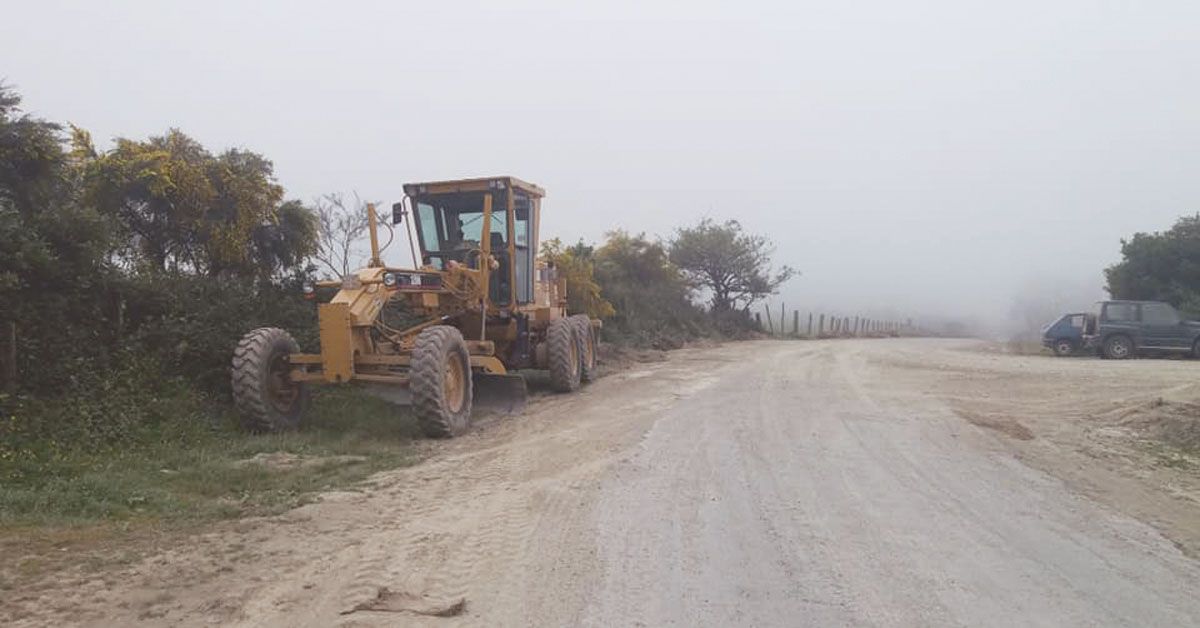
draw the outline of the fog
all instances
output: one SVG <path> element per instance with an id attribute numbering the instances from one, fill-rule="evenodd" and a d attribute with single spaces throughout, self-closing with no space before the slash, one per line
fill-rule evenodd
<path id="1" fill-rule="evenodd" d="M 177 126 L 214 150 L 239 145 L 272 158 L 280 181 L 294 198 L 349 191 L 387 203 L 399 198 L 402 182 L 510 173 L 548 188 L 542 236 L 597 240 L 612 228 L 663 236 L 704 216 L 734 220 L 775 240 L 778 260 L 802 271 L 779 295 L 792 308 L 963 318 L 993 326 L 1010 324 L 1039 293 L 1056 306 L 1103 297 L 1102 268 L 1119 259 L 1119 239 L 1135 232 L 1165 229 L 1180 215 L 1200 211 L 1200 3 L 994 2 L 606 2 L 587 7 L 552 1 L 503 3 L 399 2 L 10 3 L 0 24 L 0 77 L 17 88 L 34 114 L 86 127 L 102 145 L 117 136 L 144 137 Z M 400 245 L 393 261 L 407 261 L 407 246 Z"/>

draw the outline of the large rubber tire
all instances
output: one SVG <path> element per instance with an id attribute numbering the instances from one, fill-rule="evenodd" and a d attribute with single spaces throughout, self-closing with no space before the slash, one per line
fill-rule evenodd
<path id="1" fill-rule="evenodd" d="M 1055 355 L 1061 357 L 1066 357 L 1072 355 L 1076 350 L 1075 342 L 1068 338 L 1060 338 L 1054 342 L 1053 349 Z"/>
<path id="2" fill-rule="evenodd" d="M 585 314 L 569 316 L 569 320 L 576 326 L 576 332 L 578 337 L 580 357 L 580 380 L 585 383 L 593 381 L 597 374 L 597 345 L 595 335 L 591 323 L 591 319 Z"/>
<path id="3" fill-rule="evenodd" d="M 1115 334 L 1105 339 L 1102 349 L 1105 357 L 1111 359 L 1126 359 L 1132 357 L 1134 350 L 1132 340 L 1127 336 L 1119 334 Z"/>
<path id="4" fill-rule="evenodd" d="M 472 379 L 468 349 L 459 330 L 449 326 L 433 326 L 422 331 L 415 340 L 411 362 L 410 381 L 413 408 L 420 428 L 425 435 L 432 438 L 449 438 L 465 432 L 469 426 L 473 399 Z"/>
<path id="5" fill-rule="evenodd" d="M 581 365 L 577 327 L 568 317 L 552 320 L 547 330 L 547 356 L 552 387 L 558 392 L 571 392 L 579 389 Z"/>
<path id="6" fill-rule="evenodd" d="M 232 359 L 231 384 L 234 401 L 246 429 L 256 432 L 278 431 L 292 429 L 300 425 L 309 400 L 307 387 L 302 383 L 289 380 L 290 367 L 287 361 L 288 355 L 299 351 L 299 346 L 289 333 L 279 328 L 260 328 L 247 333 L 237 345 Z"/>

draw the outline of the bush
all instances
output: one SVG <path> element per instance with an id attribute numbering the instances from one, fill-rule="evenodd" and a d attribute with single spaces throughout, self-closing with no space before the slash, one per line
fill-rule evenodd
<path id="1" fill-rule="evenodd" d="M 703 310 L 689 300 L 690 288 L 679 271 L 668 259 L 666 250 L 662 244 L 650 241 L 642 234 L 634 236 L 622 231 L 608 233 L 607 241 L 594 252 L 595 277 L 602 293 L 614 306 L 615 312 L 606 323 L 605 337 L 615 343 L 664 349 L 678 348 L 688 341 L 713 334 L 715 330 Z"/>
<path id="2" fill-rule="evenodd" d="M 155 356 L 167 373 L 184 377 L 197 384 L 207 393 L 228 394 L 228 368 L 234 346 L 245 333 L 257 327 L 275 326 L 287 329 L 306 350 L 316 350 L 318 336 L 315 306 L 302 298 L 299 277 L 282 285 L 251 280 L 226 280 L 184 275 L 168 276 L 162 275 L 139 282 L 128 296 L 128 316 L 132 330 L 124 345 L 134 351 Z"/>
<path id="3" fill-rule="evenodd" d="M 558 237 L 543 243 L 541 256 L 566 278 L 568 303 L 567 308 L 569 314 L 584 313 L 593 318 L 609 318 L 615 314 L 613 306 L 604 297 L 603 290 L 595 277 L 594 260 L 594 248 L 581 241 L 571 247 L 564 247 Z"/>
<path id="4" fill-rule="evenodd" d="M 264 325 L 287 326 L 306 348 L 316 346 L 315 309 L 301 297 L 300 284 L 310 271 L 301 264 L 315 243 L 313 212 L 296 202 L 285 202 L 269 161 L 251 152 L 234 150 L 214 155 L 177 130 L 142 143 L 121 139 L 113 151 L 97 152 L 85 130 L 73 128 L 69 152 L 60 126 L 19 113 L 20 98 L 0 84 L 0 296 L 0 418 L 0 444 L 10 456 L 44 438 L 48 447 L 101 445 L 135 439 L 135 432 L 161 425 L 168 415 L 228 397 L 228 365 L 234 344 L 247 330 Z M 6 341 L 15 330 L 15 348 Z"/>

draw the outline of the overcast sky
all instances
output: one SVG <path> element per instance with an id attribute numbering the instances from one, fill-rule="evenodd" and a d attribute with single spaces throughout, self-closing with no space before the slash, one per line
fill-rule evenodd
<path id="1" fill-rule="evenodd" d="M 903 2 L 594 2 L 590 8 L 559 0 L 539 2 L 57 2 L 8 2 L 0 26 L 0 75 L 25 97 L 25 107 L 40 116 L 87 127 L 100 143 L 119 136 L 141 138 L 177 126 L 211 148 L 244 147 L 269 156 L 290 196 L 304 199 L 339 190 L 390 204 L 408 181 L 509 173 L 547 187 L 542 235 L 596 240 L 616 228 L 662 236 L 701 217 L 732 218 L 776 241 L 779 260 L 803 271 L 782 294 L 790 307 L 955 314 L 993 320 L 1007 317 L 1018 292 L 1042 285 L 1089 299 L 1103 295 L 1101 269 L 1119 258 L 1119 239 L 1136 231 L 1167 229 L 1178 216 L 1200 210 L 1200 2 Z M 393 263 L 408 259 L 396 246 Z"/>

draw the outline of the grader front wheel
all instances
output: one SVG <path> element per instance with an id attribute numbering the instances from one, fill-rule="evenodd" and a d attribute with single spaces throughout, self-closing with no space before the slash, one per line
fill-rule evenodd
<path id="1" fill-rule="evenodd" d="M 433 438 L 447 438 L 463 433 L 469 427 L 473 396 L 469 352 L 459 330 L 449 326 L 433 326 L 421 332 L 415 340 L 411 362 L 410 383 L 413 407 L 419 424 L 426 436 Z"/>
<path id="2" fill-rule="evenodd" d="M 308 392 L 303 383 L 290 381 L 288 355 L 299 351 L 298 343 L 286 331 L 276 328 L 259 328 L 248 333 L 242 338 L 234 352 L 231 371 L 231 382 L 234 401 L 242 417 L 243 426 L 254 432 L 277 431 L 295 428 L 299 425 L 308 402 Z"/>

